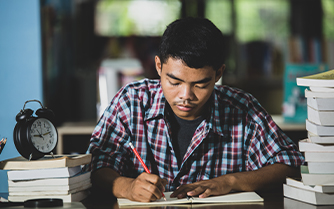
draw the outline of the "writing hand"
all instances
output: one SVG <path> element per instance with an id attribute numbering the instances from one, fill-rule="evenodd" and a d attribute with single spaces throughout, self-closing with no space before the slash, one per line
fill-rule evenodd
<path id="1" fill-rule="evenodd" d="M 229 180 L 229 178 L 225 177 L 226 175 L 225 176 L 221 176 L 213 179 L 201 181 L 186 185 L 182 185 L 175 190 L 171 195 L 171 197 L 184 198 L 188 196 L 199 196 L 200 198 L 204 198 L 213 195 L 221 195 L 229 193 L 232 190 L 231 183 Z"/>
<path id="2" fill-rule="evenodd" d="M 127 193 L 128 197 L 127 198 L 131 200 L 143 202 L 147 202 L 154 201 L 161 198 L 162 197 L 162 193 L 167 182 L 165 179 L 161 179 L 161 178 L 154 174 L 149 174 L 145 172 L 141 174 L 137 177 L 138 178 L 132 180 L 129 185 L 127 189 Z"/>

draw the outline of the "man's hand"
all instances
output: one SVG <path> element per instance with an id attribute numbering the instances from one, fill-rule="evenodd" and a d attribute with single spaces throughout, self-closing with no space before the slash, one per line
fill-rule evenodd
<path id="1" fill-rule="evenodd" d="M 92 182 L 93 186 L 100 190 L 112 192 L 113 195 L 118 198 L 125 198 L 136 201 L 145 202 L 153 201 L 162 197 L 162 193 L 167 182 L 166 180 L 161 178 L 154 174 L 149 174 L 145 172 L 141 174 L 135 179 L 126 177 L 120 176 L 117 172 L 110 168 L 102 168 L 92 173 Z"/>
<path id="2" fill-rule="evenodd" d="M 208 180 L 196 182 L 191 184 L 181 186 L 171 194 L 171 197 L 184 198 L 188 195 L 189 196 L 198 196 L 201 198 L 203 198 L 214 195 L 220 195 L 229 193 L 232 189 L 232 184 L 230 176 L 226 175 L 223 176 Z"/>
<path id="3" fill-rule="evenodd" d="M 147 202 L 154 201 L 161 198 L 162 197 L 162 193 L 165 189 L 164 188 L 167 183 L 168 182 L 164 179 L 159 178 L 157 175 L 151 174 L 145 172 L 141 174 L 135 179 L 130 180 L 126 190 L 126 195 L 125 197 L 130 200 L 138 201 L 143 202 Z"/>
<path id="4" fill-rule="evenodd" d="M 298 168 L 291 167 L 287 165 L 276 163 L 276 164 L 265 166 L 257 170 L 253 171 L 241 172 L 228 174 L 215 178 L 209 180 L 201 181 L 186 185 L 182 185 L 174 191 L 171 195 L 171 197 L 184 198 L 188 195 L 191 196 L 198 196 L 201 198 L 207 197 L 213 195 L 221 195 L 229 193 L 231 190 L 242 191 L 253 191 L 281 187 L 285 180 L 287 176 L 293 177 L 301 175 Z"/>

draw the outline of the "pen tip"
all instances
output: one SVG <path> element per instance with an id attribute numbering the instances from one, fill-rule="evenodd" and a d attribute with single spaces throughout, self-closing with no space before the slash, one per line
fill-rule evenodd
<path id="1" fill-rule="evenodd" d="M 163 197 L 164 200 L 167 201 L 166 197 Z"/>

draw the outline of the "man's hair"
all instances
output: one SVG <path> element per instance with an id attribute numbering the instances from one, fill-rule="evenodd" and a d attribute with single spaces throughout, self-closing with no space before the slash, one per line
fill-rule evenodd
<path id="1" fill-rule="evenodd" d="M 165 64 L 169 58 L 180 59 L 189 67 L 194 68 L 201 68 L 207 66 L 211 66 L 214 70 L 218 70 L 224 63 L 224 50 L 226 50 L 224 43 L 224 38 L 221 32 L 210 20 L 203 18 L 198 18 L 186 17 L 188 18 L 179 19 L 168 25 L 162 37 L 159 49 L 159 53 L 158 55 L 161 61 L 161 64 Z"/>

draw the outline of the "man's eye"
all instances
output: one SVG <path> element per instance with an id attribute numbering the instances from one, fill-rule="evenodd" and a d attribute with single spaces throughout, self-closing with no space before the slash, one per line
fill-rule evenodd
<path id="1" fill-rule="evenodd" d="M 178 83 L 174 83 L 170 82 L 171 85 L 174 86 L 176 86 L 180 84 Z"/>
<path id="2" fill-rule="evenodd" d="M 204 89 L 208 86 L 206 85 L 204 86 L 195 86 L 200 89 Z"/>

